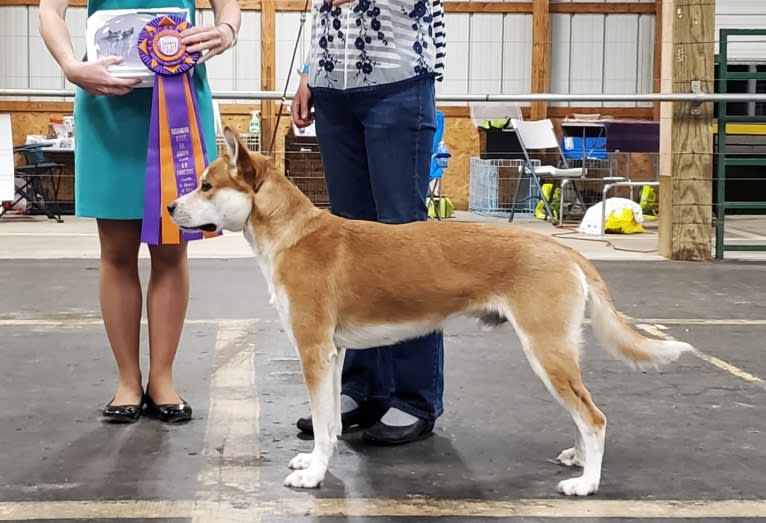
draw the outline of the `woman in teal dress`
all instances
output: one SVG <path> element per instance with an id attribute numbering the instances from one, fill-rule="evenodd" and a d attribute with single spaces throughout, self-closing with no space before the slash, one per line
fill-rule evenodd
<path id="1" fill-rule="evenodd" d="M 106 68 L 121 61 L 116 57 L 105 57 L 95 62 L 86 62 L 75 56 L 65 21 L 69 0 L 40 0 L 40 35 L 70 82 L 77 86 L 74 108 L 75 133 L 75 195 L 76 215 L 96 219 L 101 246 L 99 296 L 104 325 L 118 371 L 118 381 L 114 397 L 103 409 L 106 421 L 135 422 L 144 410 L 167 423 L 191 419 L 192 408 L 178 395 L 173 382 L 173 365 L 187 309 L 189 287 L 186 245 L 149 245 L 151 272 L 147 293 L 150 363 L 145 390 L 139 362 L 140 328 L 143 300 L 138 268 L 138 257 L 144 199 L 144 183 L 152 88 L 136 88 L 139 80 L 113 77 Z M 193 79 L 209 161 L 214 158 L 216 150 L 212 101 L 204 62 L 234 46 L 240 24 L 240 12 L 237 0 L 212 0 L 215 24 L 196 26 L 195 0 L 169 0 L 162 2 L 143 0 L 88 0 L 88 16 L 99 10 L 157 8 L 188 8 L 194 27 L 181 34 L 189 52 L 202 51 L 203 57 L 194 68 Z"/>

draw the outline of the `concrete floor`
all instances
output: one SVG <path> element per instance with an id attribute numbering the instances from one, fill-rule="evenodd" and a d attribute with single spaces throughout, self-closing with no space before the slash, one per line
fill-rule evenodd
<path id="1" fill-rule="evenodd" d="M 431 438 L 404 447 L 384 448 L 366 446 L 356 433 L 343 438 L 322 489 L 302 491 L 281 487 L 289 459 L 313 443 L 298 436 L 293 422 L 309 409 L 297 360 L 267 300 L 264 282 L 241 237 L 232 234 L 193 247 L 191 303 L 175 372 L 179 391 L 195 407 L 195 419 L 185 426 L 168 426 L 147 418 L 132 426 L 101 425 L 98 414 L 113 392 L 115 372 L 99 317 L 92 223 L 71 219 L 63 225 L 32 221 L 0 222 L 0 355 L 0 521 L 294 522 L 428 522 L 438 517 L 457 522 L 552 522 L 766 521 L 766 363 L 762 341 L 766 335 L 766 304 L 763 299 L 766 264 L 758 261 L 698 264 L 663 261 L 652 253 L 616 251 L 603 244 L 571 241 L 597 262 L 620 309 L 641 327 L 693 343 L 701 352 L 660 370 L 634 371 L 596 347 L 588 329 L 583 360 L 584 380 L 609 421 L 602 484 L 596 497 L 567 499 L 554 492 L 557 481 L 580 473 L 552 462 L 560 450 L 572 445 L 573 425 L 530 369 L 510 329 L 482 333 L 470 322 L 454 322 L 447 330 L 445 413 Z M 634 250 L 646 250 L 645 238 L 618 238 Z M 147 275 L 147 261 L 141 260 L 142 274 Z"/>

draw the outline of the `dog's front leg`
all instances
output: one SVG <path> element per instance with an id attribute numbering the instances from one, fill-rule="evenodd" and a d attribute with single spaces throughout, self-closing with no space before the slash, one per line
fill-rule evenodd
<path id="1" fill-rule="evenodd" d="M 318 487 L 323 480 L 337 443 L 339 429 L 337 425 L 340 416 L 337 389 L 339 385 L 334 382 L 339 379 L 338 367 L 343 365 L 341 354 L 334 345 L 302 346 L 299 341 L 298 347 L 301 358 L 305 380 L 308 389 L 314 436 L 314 450 L 310 453 L 301 453 L 291 460 L 289 467 L 296 470 L 287 476 L 284 483 L 288 487 L 311 488 Z"/>
<path id="2" fill-rule="evenodd" d="M 338 351 L 335 364 L 334 377 L 333 376 L 334 389 L 333 393 L 335 401 L 335 420 L 332 431 L 337 436 L 335 437 L 340 438 L 343 429 L 342 424 L 341 398 L 342 392 L 342 373 L 346 349 L 338 348 Z"/>

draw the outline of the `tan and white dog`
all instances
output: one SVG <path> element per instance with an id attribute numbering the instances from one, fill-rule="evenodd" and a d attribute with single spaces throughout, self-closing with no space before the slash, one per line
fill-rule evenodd
<path id="1" fill-rule="evenodd" d="M 558 490 L 567 495 L 586 495 L 596 492 L 600 482 L 606 420 L 582 382 L 579 364 L 581 329 L 588 299 L 591 303 L 592 326 L 600 342 L 616 356 L 635 364 L 669 363 L 693 348 L 687 343 L 646 338 L 631 328 L 615 309 L 603 279 L 591 263 L 574 250 L 546 236 L 506 225 L 496 226 L 463 223 L 423 222 L 395 225 L 345 219 L 318 208 L 283 175 L 269 172 L 266 157 L 247 151 L 234 131 L 225 129 L 226 154 L 211 163 L 201 177 L 199 189 L 177 199 L 168 208 L 176 224 L 183 229 L 243 231 L 262 270 L 283 326 L 298 351 L 309 396 L 315 441 L 313 451 L 297 455 L 288 465 L 294 471 L 285 478 L 285 486 L 315 488 L 323 481 L 340 432 L 340 378 L 345 349 L 360 349 L 392 343 L 439 329 L 445 321 L 460 315 L 474 316 L 486 325 L 512 324 L 534 372 L 575 421 L 577 432 L 574 446 L 561 452 L 557 460 L 568 466 L 583 466 L 583 475 L 559 482 Z"/>

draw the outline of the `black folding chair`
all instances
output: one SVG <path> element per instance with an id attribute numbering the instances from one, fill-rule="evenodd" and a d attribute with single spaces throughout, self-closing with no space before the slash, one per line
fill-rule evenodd
<path id="1" fill-rule="evenodd" d="M 18 204 L 21 200 L 25 199 L 28 206 L 34 209 L 59 223 L 63 223 L 60 212 L 54 212 L 49 206 L 47 202 L 57 202 L 62 172 L 64 164 L 47 161 L 43 148 L 51 146 L 48 144 L 29 144 L 15 147 L 13 151 L 24 156 L 26 164 L 14 167 L 15 178 L 22 180 L 21 184 L 16 185 L 15 192 L 16 197 L 7 207 L 0 209 L 0 218 L 9 210 Z"/>

